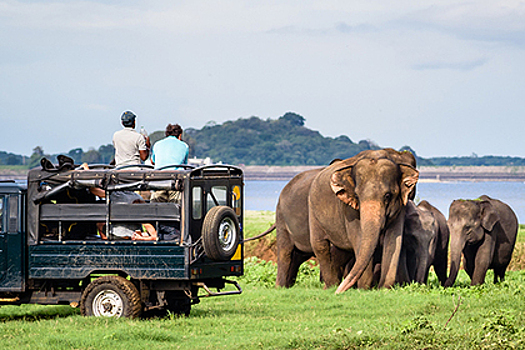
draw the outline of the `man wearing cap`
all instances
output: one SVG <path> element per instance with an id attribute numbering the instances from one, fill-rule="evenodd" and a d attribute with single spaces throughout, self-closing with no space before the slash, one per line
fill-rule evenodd
<path id="1" fill-rule="evenodd" d="M 115 166 L 117 167 L 125 165 L 137 164 L 141 164 L 141 160 L 144 161 L 148 158 L 151 145 L 150 140 L 148 136 L 144 136 L 135 131 L 135 122 L 136 116 L 132 111 L 127 111 L 122 114 L 121 119 L 124 129 L 121 130 L 114 133 L 113 138 L 113 144 L 115 148 Z"/>

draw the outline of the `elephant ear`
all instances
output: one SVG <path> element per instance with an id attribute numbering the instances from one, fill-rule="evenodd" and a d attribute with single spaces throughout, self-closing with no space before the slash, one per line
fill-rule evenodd
<path id="1" fill-rule="evenodd" d="M 500 219 L 499 215 L 489 201 L 482 201 L 481 204 L 481 225 L 485 230 L 489 232 L 493 230 L 494 226 Z"/>
<path id="2" fill-rule="evenodd" d="M 413 199 L 415 192 L 415 187 L 418 181 L 419 177 L 419 171 L 410 165 L 404 164 L 399 164 L 402 173 L 401 177 L 400 192 L 401 198 L 403 205 L 407 204 L 409 199 Z"/>
<path id="3" fill-rule="evenodd" d="M 358 210 L 359 208 L 359 204 L 355 192 L 355 183 L 350 175 L 351 167 L 346 167 L 344 169 L 348 170 L 343 172 L 342 169 L 334 171 L 330 179 L 330 185 L 333 191 L 340 200 L 346 204 L 351 206 L 353 209 Z"/>

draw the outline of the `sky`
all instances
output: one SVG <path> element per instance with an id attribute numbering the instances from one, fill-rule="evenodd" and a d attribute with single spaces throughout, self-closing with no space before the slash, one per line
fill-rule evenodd
<path id="1" fill-rule="evenodd" d="M 137 129 L 143 124 L 148 132 L 163 130 L 168 123 L 178 123 L 185 128 L 201 128 L 210 121 L 218 123 L 254 116 L 264 119 L 276 119 L 288 112 L 294 112 L 306 118 L 305 126 L 331 138 L 346 134 L 352 141 L 371 140 L 380 146 L 398 149 L 408 144 L 421 157 L 491 155 L 525 157 L 523 138 L 525 127 L 525 1 L 516 1 L 322 0 L 236 1 L 232 0 L 210 1 L 195 0 L 33 1 L 0 0 L 0 124 L 2 128 L 0 150 L 29 156 L 37 145 L 49 154 L 66 153 L 75 147 L 87 150 L 111 143 L 113 133 L 121 128 L 120 116 L 124 110 L 133 110 L 138 117 Z"/>

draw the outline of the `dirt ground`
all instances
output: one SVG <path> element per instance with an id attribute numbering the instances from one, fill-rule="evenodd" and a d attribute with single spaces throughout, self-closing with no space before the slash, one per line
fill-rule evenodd
<path id="1" fill-rule="evenodd" d="M 247 242 L 245 244 L 245 257 L 250 257 L 254 256 L 260 259 L 268 261 L 277 262 L 276 251 L 276 244 L 275 238 L 266 236 L 258 240 Z"/>

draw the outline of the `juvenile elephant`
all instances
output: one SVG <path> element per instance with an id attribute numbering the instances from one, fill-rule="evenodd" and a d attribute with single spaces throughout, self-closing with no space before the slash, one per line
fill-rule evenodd
<path id="1" fill-rule="evenodd" d="M 349 254 L 338 254 L 338 256 L 355 256 L 355 263 L 347 276 L 338 288 L 337 293 L 345 291 L 358 281 L 367 267 L 371 271 L 373 254 L 379 254 L 383 267 L 379 284 L 380 288 L 394 285 L 401 247 L 404 216 L 404 207 L 409 199 L 414 193 L 419 174 L 415 167 L 415 158 L 410 152 L 399 152 L 392 149 L 365 151 L 351 158 L 336 162 L 325 168 L 299 174 L 287 185 L 281 194 L 276 214 L 278 261 L 278 273 L 276 285 L 281 286 L 289 286 L 293 284 L 300 264 L 314 254 L 319 262 L 322 276 L 326 287 L 338 284 L 341 278 L 341 267 L 347 262 L 339 261 L 330 253 L 335 249 Z M 366 283 L 359 286 L 365 288 L 370 286 Z M 380 240 L 383 244 L 380 248 Z"/>
<path id="2" fill-rule="evenodd" d="M 429 270 L 432 265 L 442 286 L 446 283 L 447 273 L 449 234 L 449 230 L 445 216 L 436 208 L 427 201 L 423 200 L 416 206 L 414 202 L 409 201 L 406 207 L 403 242 L 399 272 L 399 283 L 416 282 L 423 284 L 427 283 Z"/>
<path id="3" fill-rule="evenodd" d="M 464 267 L 471 280 L 471 285 L 478 285 L 483 283 L 488 269 L 494 269 L 494 282 L 503 281 L 506 269 L 509 265 L 514 247 L 518 229 L 518 220 L 512 209 L 507 204 L 484 195 L 475 200 L 456 200 L 450 205 L 448 225 L 450 229 L 451 239 L 451 263 L 450 274 L 444 286 L 453 286 L 458 273 L 462 252 L 464 256 Z"/>

